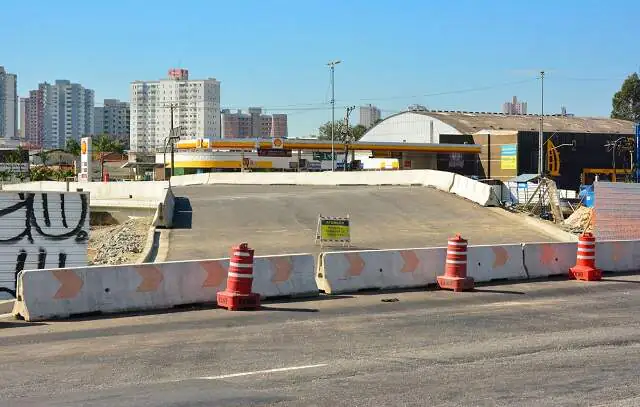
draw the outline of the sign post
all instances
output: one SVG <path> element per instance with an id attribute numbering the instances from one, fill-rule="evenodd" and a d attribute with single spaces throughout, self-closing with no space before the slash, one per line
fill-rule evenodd
<path id="1" fill-rule="evenodd" d="M 320 214 L 318 218 L 315 243 L 319 243 L 322 248 L 324 243 L 340 243 L 344 246 L 350 246 L 350 218 L 348 214 L 346 217 L 327 217 Z"/>
<path id="2" fill-rule="evenodd" d="M 92 141 L 91 137 L 83 137 L 80 144 L 81 146 L 81 167 L 80 172 L 78 178 L 80 182 L 91 182 L 91 158 L 92 154 L 91 141 Z"/>

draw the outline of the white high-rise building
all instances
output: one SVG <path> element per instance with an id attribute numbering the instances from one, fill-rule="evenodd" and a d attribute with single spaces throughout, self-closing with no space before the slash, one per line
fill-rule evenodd
<path id="1" fill-rule="evenodd" d="M 367 128 L 371 127 L 379 121 L 381 117 L 381 113 L 380 109 L 370 104 L 366 106 L 360 106 L 359 111 L 360 115 L 360 119 L 359 124 Z"/>
<path id="2" fill-rule="evenodd" d="M 18 135 L 18 106 L 19 106 L 17 94 L 17 75 L 8 73 L 5 70 L 3 66 L 0 66 L 0 138 L 9 139 L 15 139 Z"/>
<path id="3" fill-rule="evenodd" d="M 72 83 L 67 80 L 56 80 L 55 84 L 41 83 L 35 93 L 36 109 L 26 109 L 25 115 L 36 114 L 36 118 L 25 116 L 24 123 L 35 122 L 33 135 L 25 133 L 25 138 L 32 140 L 46 149 L 65 148 L 67 138 L 79 141 L 81 137 L 93 134 L 94 112 L 94 91 L 86 88 L 79 84 Z"/>
<path id="4" fill-rule="evenodd" d="M 129 103 L 120 101 L 116 99 L 104 99 L 103 107 L 95 107 L 94 112 L 94 135 L 107 134 L 119 139 L 126 136 L 128 142 L 130 135 L 130 107 Z"/>
<path id="5" fill-rule="evenodd" d="M 169 78 L 156 81 L 135 81 L 131 83 L 130 151 L 154 153 L 163 151 L 166 141 L 170 134 L 171 126 L 171 113 L 173 109 L 173 126 L 176 130 L 175 134 L 184 139 L 205 138 L 220 138 L 220 82 L 213 78 L 202 80 L 189 80 L 187 69 L 170 69 Z"/>

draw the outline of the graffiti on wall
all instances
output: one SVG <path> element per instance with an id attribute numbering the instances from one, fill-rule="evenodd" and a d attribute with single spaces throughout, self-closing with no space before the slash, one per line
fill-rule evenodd
<path id="1" fill-rule="evenodd" d="M 87 193 L 65 192 L 0 192 L 0 298 L 4 295 L 15 297 L 17 276 L 23 270 L 84 266 L 87 262 L 87 252 L 89 224 L 89 199 Z"/>

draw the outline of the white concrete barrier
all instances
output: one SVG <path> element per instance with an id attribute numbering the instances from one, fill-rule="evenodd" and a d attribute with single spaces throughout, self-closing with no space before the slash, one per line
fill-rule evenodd
<path id="1" fill-rule="evenodd" d="M 511 244 L 508 245 L 468 246 L 467 267 L 467 272 L 468 276 L 473 277 L 476 282 L 488 282 L 493 280 L 512 279 L 526 279 L 527 275 L 524 268 L 522 250 L 522 244 Z"/>
<path id="2" fill-rule="evenodd" d="M 451 188 L 450 192 L 470 200 L 484 206 L 494 206 L 498 203 L 492 191 L 492 187 L 464 176 L 456 174 Z"/>
<path id="3" fill-rule="evenodd" d="M 393 250 L 342 251 L 321 253 L 316 279 L 318 287 L 327 293 L 331 294 L 369 289 L 381 289 L 423 287 L 436 282 L 436 276 L 444 271 L 446 248 L 421 248 L 417 249 Z"/>
<path id="4" fill-rule="evenodd" d="M 195 174 L 176 176 L 171 177 L 170 181 L 171 187 L 179 186 L 200 185 L 207 184 L 209 179 L 209 173 L 203 173 L 201 174 Z"/>
<path id="5" fill-rule="evenodd" d="M 454 182 L 455 174 L 449 172 L 428 170 L 425 171 L 423 185 L 426 186 L 430 186 L 445 192 L 450 192 Z"/>
<path id="6" fill-rule="evenodd" d="M 640 271 L 640 241 L 598 241 L 596 244 L 596 267 L 606 272 L 619 272 Z"/>
<path id="7" fill-rule="evenodd" d="M 524 264 L 530 278 L 537 278 L 558 275 L 568 275 L 569 268 L 574 266 L 576 262 L 577 244 L 573 242 L 565 243 L 526 243 L 523 245 L 524 257 Z"/>
<path id="8" fill-rule="evenodd" d="M 21 273 L 18 280 L 18 296 L 13 313 L 31 321 L 67 317 L 72 315 L 98 312 L 105 313 L 140 310 L 165 309 L 179 305 L 201 303 L 215 303 L 217 292 L 225 289 L 229 259 L 204 260 L 133 265 L 88 267 L 26 271 Z M 308 296 L 319 295 L 314 279 L 314 257 L 310 254 L 255 257 L 253 291 L 259 293 L 264 298 L 280 296 Z"/>

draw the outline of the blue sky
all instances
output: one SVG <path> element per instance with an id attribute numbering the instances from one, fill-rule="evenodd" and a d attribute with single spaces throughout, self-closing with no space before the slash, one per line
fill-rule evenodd
<path id="1" fill-rule="evenodd" d="M 545 112 L 558 112 L 563 104 L 572 113 L 585 116 L 607 116 L 610 112 L 612 96 L 628 74 L 640 69 L 640 43 L 638 36 L 640 2 L 583 0 L 551 1 L 433 1 L 317 0 L 169 1 L 152 0 L 64 1 L 2 1 L 3 23 L 0 27 L 0 65 L 18 76 L 18 86 L 21 97 L 44 80 L 68 79 L 96 90 L 96 102 L 108 97 L 129 100 L 129 83 L 134 80 L 151 80 L 165 77 L 168 67 L 187 67 L 192 78 L 214 77 L 221 81 L 222 107 L 264 106 L 268 111 L 289 113 L 289 137 L 304 137 L 317 132 L 317 127 L 331 118 L 328 61 L 335 58 L 344 61 L 336 69 L 336 117 L 344 116 L 344 106 L 372 103 L 382 108 L 384 116 L 404 109 L 415 102 L 433 109 L 499 111 L 503 102 L 515 95 L 529 103 L 529 113 L 539 112 L 540 98 L 537 71 L 548 71 L 545 82 Z"/>

